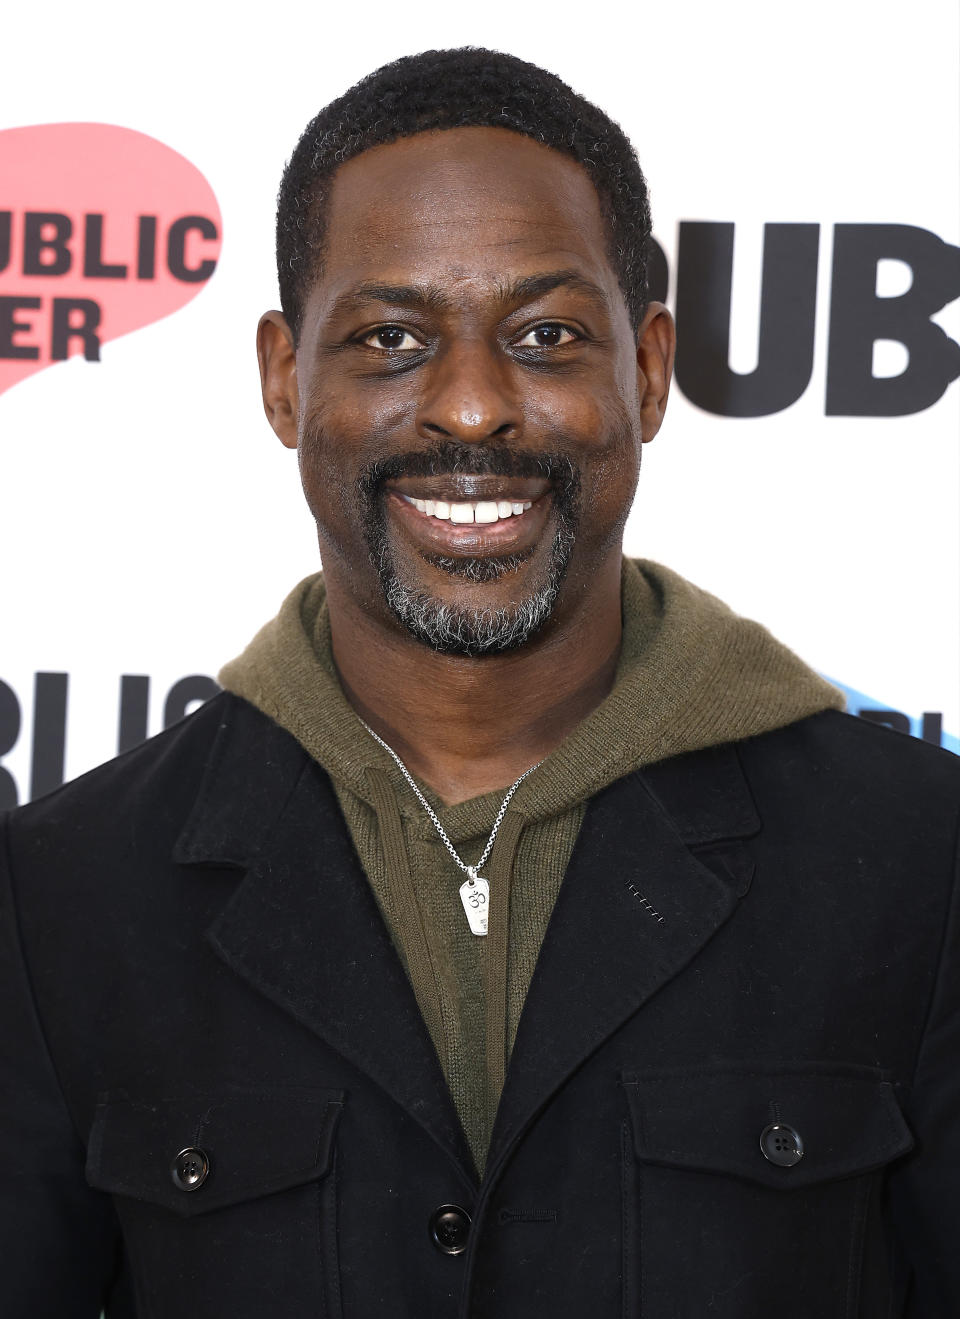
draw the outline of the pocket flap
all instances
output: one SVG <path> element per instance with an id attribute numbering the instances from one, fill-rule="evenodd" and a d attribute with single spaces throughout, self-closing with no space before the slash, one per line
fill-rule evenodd
<path id="1" fill-rule="evenodd" d="M 632 1118 L 636 1155 L 644 1163 L 737 1176 L 769 1187 L 789 1189 L 874 1171 L 910 1150 L 914 1143 L 891 1086 L 880 1071 L 856 1066 L 821 1065 L 752 1067 L 747 1064 L 730 1064 L 690 1071 L 639 1071 L 622 1075 Z"/>
<path id="2" fill-rule="evenodd" d="M 321 1177 L 330 1169 L 335 1131 L 344 1096 L 342 1091 L 280 1088 L 274 1089 L 244 1089 L 152 1099 L 135 1098 L 123 1091 L 104 1092 L 99 1098 L 88 1149 L 86 1176 L 91 1187 L 160 1205 L 186 1217 L 278 1191 Z"/>

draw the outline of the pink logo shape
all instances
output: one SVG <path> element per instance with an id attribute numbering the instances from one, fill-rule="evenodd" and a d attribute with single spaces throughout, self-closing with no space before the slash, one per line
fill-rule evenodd
<path id="1" fill-rule="evenodd" d="M 152 137 L 127 128 L 98 123 L 59 123 L 9 129 L 0 134 L 0 393 L 30 375 L 73 355 L 99 362 L 101 345 L 167 316 L 194 298 L 213 274 L 221 248 L 221 216 L 214 193 L 202 173 L 183 156 Z"/>

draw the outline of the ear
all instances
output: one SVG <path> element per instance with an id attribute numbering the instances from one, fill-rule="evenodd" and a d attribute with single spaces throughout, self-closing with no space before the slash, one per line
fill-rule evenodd
<path id="1" fill-rule="evenodd" d="M 637 333 L 638 385 L 640 392 L 642 441 L 646 443 L 657 434 L 663 419 L 672 377 L 676 342 L 675 324 L 669 309 L 662 303 L 651 301 Z"/>
<path id="2" fill-rule="evenodd" d="M 257 349 L 264 409 L 268 420 L 282 443 L 288 448 L 296 449 L 298 440 L 299 397 L 296 370 L 296 353 L 291 331 L 281 312 L 273 310 L 265 313 L 260 319 L 257 332 Z"/>

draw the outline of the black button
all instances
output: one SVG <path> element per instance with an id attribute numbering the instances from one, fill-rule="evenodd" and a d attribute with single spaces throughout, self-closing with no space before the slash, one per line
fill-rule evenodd
<path id="1" fill-rule="evenodd" d="M 194 1147 L 188 1147 L 178 1153 L 171 1167 L 171 1173 L 174 1184 L 182 1191 L 195 1191 L 203 1185 L 209 1175 L 210 1163 L 207 1154 L 201 1149 Z"/>
<path id="2" fill-rule="evenodd" d="M 458 1255 L 466 1250 L 471 1218 L 464 1209 L 455 1205 L 441 1205 L 431 1216 L 429 1226 L 431 1240 L 443 1254 Z"/>
<path id="3" fill-rule="evenodd" d="M 765 1158 L 774 1165 L 782 1167 L 792 1167 L 800 1161 L 804 1152 L 803 1142 L 798 1132 L 790 1125 L 783 1123 L 775 1123 L 766 1127 L 761 1134 L 760 1141 L 761 1150 Z"/>

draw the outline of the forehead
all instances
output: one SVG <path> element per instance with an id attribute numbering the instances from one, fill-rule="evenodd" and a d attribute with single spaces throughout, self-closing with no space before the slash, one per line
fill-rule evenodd
<path id="1" fill-rule="evenodd" d="M 575 161 L 531 139 L 503 129 L 474 127 L 421 134 L 368 150 L 338 168 L 328 195 L 322 270 L 316 289 L 322 302 L 335 298 L 354 283 L 373 278 L 389 282 L 497 283 L 512 275 L 527 275 L 539 269 L 564 268 L 578 270 L 616 295 L 619 289 L 607 255 L 607 231 L 596 190 L 585 170 Z"/>

